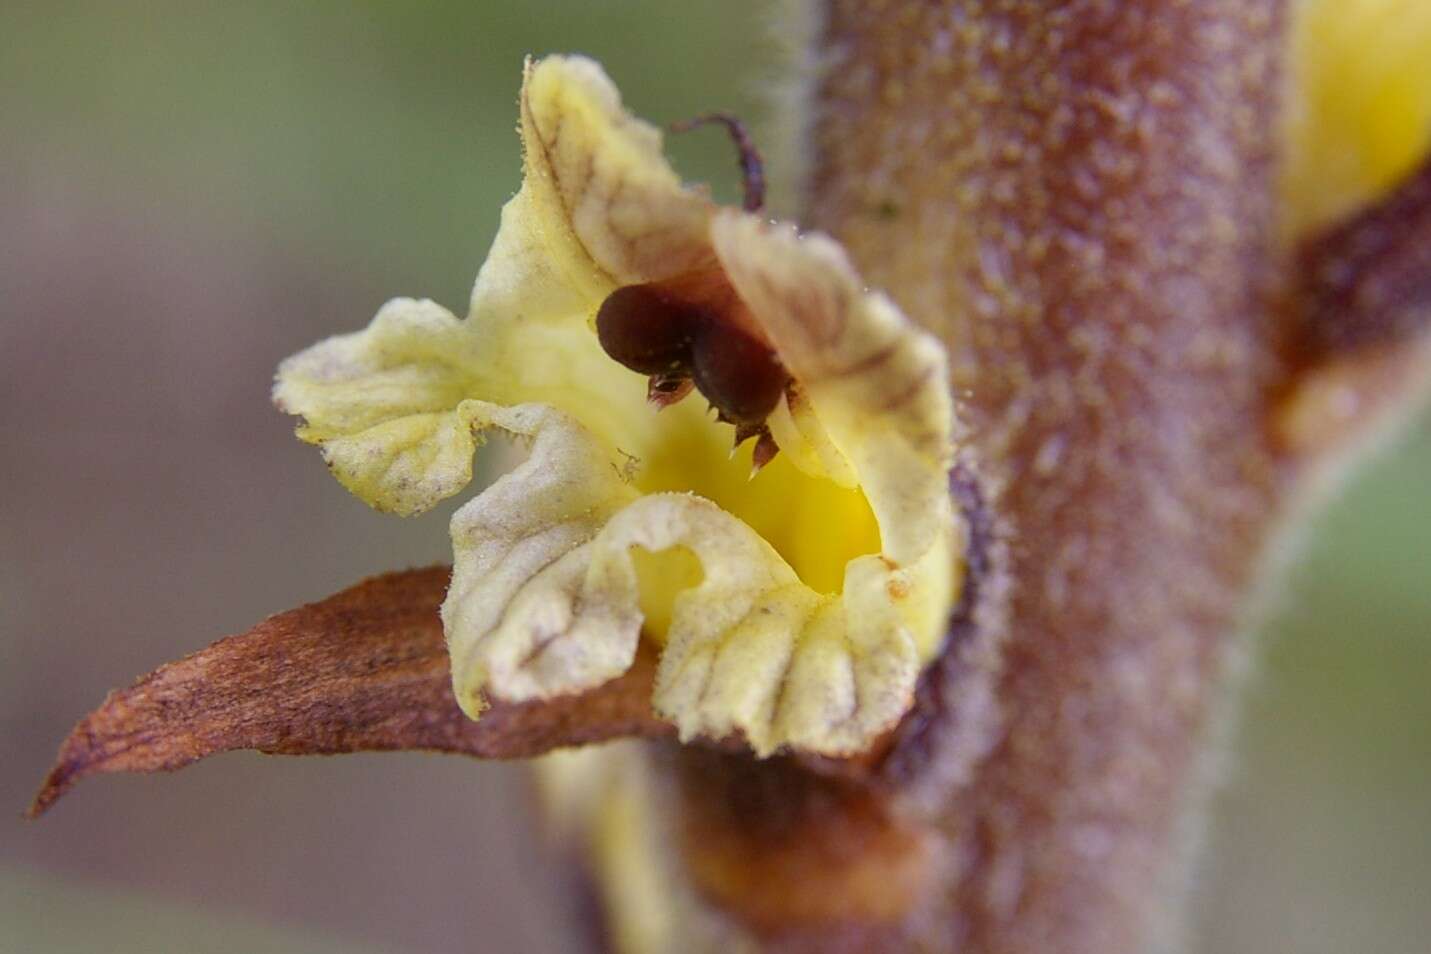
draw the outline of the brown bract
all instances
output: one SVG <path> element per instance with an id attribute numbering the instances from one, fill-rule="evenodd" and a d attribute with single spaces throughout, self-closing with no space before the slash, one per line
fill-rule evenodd
<path id="1" fill-rule="evenodd" d="M 1426 162 L 1385 200 L 1303 245 L 1299 255 L 1301 331 L 1297 342 L 1303 350 L 1303 360 L 1321 360 L 1363 349 L 1398 345 L 1425 332 L 1431 321 L 1431 161 Z"/>
<path id="2" fill-rule="evenodd" d="M 1291 327 L 1288 362 L 1296 371 L 1273 418 L 1273 435 L 1281 451 L 1297 461 L 1318 461 L 1373 439 L 1408 410 L 1421 404 L 1414 396 L 1431 387 L 1426 369 L 1431 359 L 1431 181 L 1430 160 L 1380 202 L 1302 244 L 1296 258 L 1296 273 L 1288 303 Z"/>
<path id="3" fill-rule="evenodd" d="M 680 753 L 679 785 L 683 809 L 674 835 L 689 866 L 689 875 L 702 896 L 722 908 L 740 912 L 747 927 L 767 937 L 809 926 L 858 933 L 864 925 L 896 922 L 921 903 L 936 881 L 939 842 L 926 827 L 901 817 L 877 789 L 812 775 L 800 761 L 780 758 L 760 763 L 739 754 L 689 748 Z"/>
<path id="4" fill-rule="evenodd" d="M 28 814 L 37 818 L 82 779 L 95 773 L 172 771 L 216 753 L 244 749 L 284 755 L 329 754 L 362 751 L 427 750 L 490 758 L 530 757 L 561 747 L 627 736 L 667 735 L 672 729 L 652 715 L 649 702 L 654 662 L 643 654 L 626 674 L 588 693 L 532 703 L 494 705 L 478 723 L 466 718 L 455 701 L 438 607 L 448 587 L 449 567 L 433 567 L 378 576 L 318 602 L 272 617 L 245 633 L 224 638 L 206 649 L 155 670 L 125 690 L 115 691 L 70 733 Z"/>

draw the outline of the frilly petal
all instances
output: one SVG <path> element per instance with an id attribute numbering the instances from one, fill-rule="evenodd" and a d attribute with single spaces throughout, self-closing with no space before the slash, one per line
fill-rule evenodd
<path id="1" fill-rule="evenodd" d="M 395 299 L 384 306 L 366 330 L 327 339 L 284 361 L 278 369 L 273 399 L 282 410 L 305 419 L 296 432 L 302 440 L 318 445 L 335 477 L 349 490 L 375 508 L 404 515 L 419 513 L 460 490 L 471 480 L 474 439 L 466 397 L 481 387 L 476 380 L 475 342 L 469 330 L 446 310 L 430 301 Z"/>
<path id="2" fill-rule="evenodd" d="M 660 131 L 626 112 L 614 85 L 597 63 L 581 56 L 551 56 L 527 63 L 520 104 L 525 163 L 523 189 L 505 209 L 498 238 L 474 288 L 472 313 L 516 316 L 562 311 L 561 307 L 542 307 L 541 297 L 563 288 L 572 299 L 594 304 L 619 285 L 654 280 L 696 268 L 710 261 L 707 223 L 714 206 L 705 196 L 684 186 L 663 155 Z M 533 271 L 535 281 L 513 281 Z M 541 291 L 535 299 L 531 294 L 533 284 Z"/>
<path id="3" fill-rule="evenodd" d="M 706 499 L 687 494 L 654 494 L 625 503 L 597 530 L 601 515 L 630 499 L 629 491 L 595 502 L 602 462 L 585 451 L 571 455 L 569 424 L 550 411 L 544 419 L 533 418 L 535 441 L 528 462 L 454 516 L 455 570 L 444 612 L 458 700 L 475 715 L 485 694 L 511 701 L 557 696 L 597 685 L 629 668 L 641 631 L 641 579 L 631 553 L 637 548 L 656 553 L 684 547 L 699 561 L 704 577 L 676 597 L 652 703 L 686 738 L 742 735 L 761 756 L 786 746 L 829 755 L 857 753 L 898 720 L 910 703 L 920 662 L 913 637 L 899 615 L 890 567 L 876 555 L 851 562 L 843 596 L 822 596 L 806 587 L 774 549 L 748 526 Z M 538 487 L 530 483 L 537 475 L 553 475 Z"/>
<path id="4" fill-rule="evenodd" d="M 1354 213 L 1413 171 L 1431 146 L 1431 31 L 1431 5 L 1422 0 L 1307 0 L 1294 6 L 1288 64 L 1288 126 L 1282 181 L 1284 227 L 1290 237 L 1299 238 Z"/>
<path id="5" fill-rule="evenodd" d="M 883 556 L 913 574 L 917 583 L 907 611 L 926 659 L 936 651 L 956 581 L 954 517 L 946 483 L 954 449 L 955 416 L 949 386 L 946 352 L 935 338 L 915 327 L 885 295 L 865 290 L 839 244 L 820 234 L 799 235 L 793 228 L 772 224 L 733 210 L 722 210 L 712 221 L 712 240 L 728 277 L 798 383 L 797 393 L 771 421 L 777 440 L 800 468 L 818 474 L 821 470 L 840 482 L 853 478 L 863 489 L 879 523 Z"/>
<path id="6" fill-rule="evenodd" d="M 613 514 L 636 498 L 625 473 L 594 438 L 570 417 L 546 405 L 532 404 L 506 408 L 481 403 L 477 427 L 500 429 L 528 446 L 528 460 L 457 511 L 450 522 L 455 558 L 451 585 L 442 610 L 458 703 L 474 718 L 484 706 L 483 690 L 513 701 L 555 695 L 597 685 L 624 672 L 633 661 L 640 621 L 624 627 L 597 627 L 591 639 L 566 595 L 585 570 L 591 541 Z"/>
<path id="7" fill-rule="evenodd" d="M 280 408 L 304 418 L 298 437 L 319 446 L 336 477 L 353 493 L 377 509 L 411 516 L 460 491 L 470 480 L 475 439 L 468 399 L 513 404 L 541 400 L 562 406 L 610 440 L 629 440 L 631 411 L 642 408 L 640 389 L 601 351 L 588 323 L 603 297 L 621 283 L 655 278 L 712 261 L 706 230 L 713 205 L 702 194 L 685 188 L 662 154 L 659 131 L 625 112 L 613 83 L 587 58 L 553 56 L 527 65 L 521 98 L 522 134 L 526 158 L 523 188 L 503 209 L 500 228 L 474 287 L 469 318 L 461 322 L 432 301 L 393 300 L 363 332 L 331 338 L 282 363 L 273 395 Z"/>

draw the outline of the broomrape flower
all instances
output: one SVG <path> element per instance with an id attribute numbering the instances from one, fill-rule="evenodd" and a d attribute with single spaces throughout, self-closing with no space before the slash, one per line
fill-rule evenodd
<path id="1" fill-rule="evenodd" d="M 364 330 L 327 339 L 282 363 L 273 395 L 346 488 L 377 509 L 411 516 L 463 490 L 473 477 L 473 452 L 488 434 L 505 435 L 527 450 L 526 459 L 463 505 L 450 521 L 455 565 L 442 613 L 456 698 L 468 716 L 479 719 L 488 700 L 526 701 L 574 693 L 605 683 L 629 669 L 642 639 L 660 652 L 651 705 L 686 738 L 740 736 L 762 756 L 783 747 L 831 756 L 863 751 L 908 709 L 920 667 L 936 656 L 961 579 L 960 537 L 948 490 L 955 423 L 944 350 L 880 293 L 866 290 L 836 242 L 714 203 L 703 190 L 684 186 L 662 155 L 660 132 L 626 112 L 610 79 L 588 58 L 554 56 L 527 65 L 519 103 L 525 167 L 522 189 L 507 205 L 463 320 L 429 300 L 395 299 Z"/>

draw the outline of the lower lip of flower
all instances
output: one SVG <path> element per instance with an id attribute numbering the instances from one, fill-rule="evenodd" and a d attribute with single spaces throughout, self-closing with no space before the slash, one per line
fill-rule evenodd
<path id="1" fill-rule="evenodd" d="M 783 454 L 754 476 L 750 477 L 756 449 L 751 443 L 730 452 L 724 430 L 708 418 L 689 411 L 683 414 L 665 412 L 652 423 L 659 431 L 650 444 L 634 483 L 642 493 L 689 492 L 705 497 L 750 526 L 786 560 L 805 584 L 818 593 L 833 594 L 842 590 L 846 563 L 858 556 L 880 552 L 880 532 L 872 510 L 860 488 L 846 488 L 802 472 Z M 699 564 L 691 554 L 668 549 L 658 555 L 637 553 L 647 636 L 662 641 L 673 600 L 680 590 L 699 583 L 702 577 Z"/>

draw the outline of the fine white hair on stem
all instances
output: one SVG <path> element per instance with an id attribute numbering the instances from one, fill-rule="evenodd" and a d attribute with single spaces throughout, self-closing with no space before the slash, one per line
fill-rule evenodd
<path id="1" fill-rule="evenodd" d="M 811 146 L 810 139 L 813 122 L 813 89 L 826 66 L 821 60 L 823 45 L 814 42 L 824 26 L 823 5 L 813 0 L 780 0 L 765 15 L 764 34 L 771 53 L 771 63 L 746 82 L 763 106 L 756 136 L 765 157 L 768 192 L 767 209 L 773 217 L 797 221 L 802 210 Z"/>

